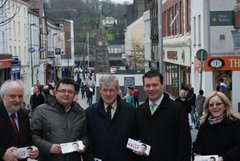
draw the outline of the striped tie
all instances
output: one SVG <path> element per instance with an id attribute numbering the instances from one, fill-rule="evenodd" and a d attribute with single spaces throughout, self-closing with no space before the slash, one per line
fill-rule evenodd
<path id="1" fill-rule="evenodd" d="M 152 116 L 153 115 L 156 109 L 157 104 L 156 103 L 152 103 L 150 106 L 150 111 Z"/>

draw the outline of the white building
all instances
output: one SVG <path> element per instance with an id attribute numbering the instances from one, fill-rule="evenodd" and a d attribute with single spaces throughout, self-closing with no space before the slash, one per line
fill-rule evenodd
<path id="1" fill-rule="evenodd" d="M 112 26 L 117 25 L 117 19 L 116 19 L 111 16 L 110 17 L 108 16 L 106 17 L 102 20 L 103 26 L 110 27 L 114 27 Z"/>
<path id="2" fill-rule="evenodd" d="M 152 59 L 151 58 L 151 38 L 150 40 L 151 34 L 151 24 L 150 15 L 150 11 L 148 10 L 143 13 L 144 29 L 144 56 L 145 62 L 144 60 L 145 67 L 145 71 L 146 71 L 150 70 L 149 66 L 149 62 L 150 63 Z"/>
<path id="3" fill-rule="evenodd" d="M 191 72 L 191 81 L 197 92 L 201 88 L 200 86 L 202 81 L 202 88 L 205 92 L 206 96 L 212 91 L 216 90 L 219 82 L 219 78 L 223 78 L 228 87 L 228 91 L 226 95 L 231 99 L 234 109 L 238 112 L 238 104 L 240 101 L 240 88 L 239 84 L 240 76 L 240 55 L 239 51 L 235 50 L 233 40 L 232 33 L 230 33 L 234 30 L 233 23 L 233 11 L 235 3 L 235 0 L 208 0 L 204 1 L 200 0 L 192 0 L 191 3 L 191 12 L 192 40 L 192 51 L 193 55 L 191 59 L 194 66 Z M 202 75 L 202 80 L 201 78 L 200 67 L 200 63 L 196 58 L 196 54 L 199 49 L 204 49 L 208 52 L 208 56 L 204 63 Z"/>

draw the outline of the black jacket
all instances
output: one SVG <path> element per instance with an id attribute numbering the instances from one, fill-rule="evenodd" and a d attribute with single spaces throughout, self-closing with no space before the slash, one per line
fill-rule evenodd
<path id="1" fill-rule="evenodd" d="M 235 121 L 225 119 L 223 122 L 217 124 L 211 125 L 207 122 L 202 126 L 200 126 L 199 132 L 198 132 L 196 140 L 193 144 L 193 153 L 196 153 L 202 155 L 218 155 L 223 157 L 224 161 L 236 161 L 240 159 L 240 121 L 239 119 Z"/>
<path id="2" fill-rule="evenodd" d="M 135 110 L 136 108 L 129 104 L 121 100 L 121 99 L 118 95 L 118 102 L 116 111 L 111 121 L 109 128 L 108 129 L 106 116 L 104 108 L 104 104 L 101 98 L 99 102 L 92 105 L 86 109 L 87 127 L 92 145 L 92 146 L 88 155 L 88 160 L 93 161 L 93 158 L 97 158 L 103 161 L 133 161 L 133 155 L 132 151 L 126 148 L 128 138 L 132 136 L 132 133 L 134 129 L 134 122 Z"/>
<path id="3" fill-rule="evenodd" d="M 191 155 L 191 137 L 189 124 L 185 109 L 178 103 L 170 99 L 168 95 L 164 94 L 163 100 L 154 113 L 151 117 L 149 106 L 149 102 L 148 100 L 140 106 L 137 110 L 136 115 L 137 123 L 137 127 L 139 135 L 139 140 L 151 146 L 150 155 L 147 157 L 143 156 L 138 159 L 141 161 L 190 161 Z"/>
<path id="4" fill-rule="evenodd" d="M 4 102 L 0 102 L 0 161 L 2 161 L 2 157 L 3 157 L 7 149 L 13 146 L 20 148 L 20 147 L 24 147 L 33 145 L 32 143 L 32 139 L 30 130 L 30 126 L 29 119 L 25 112 L 21 110 L 18 111 L 18 115 L 19 131 L 19 136 L 20 140 L 19 144 L 16 140 L 15 136 L 10 119 L 3 103 Z M 25 158 L 24 160 L 21 161 L 25 161 Z"/>

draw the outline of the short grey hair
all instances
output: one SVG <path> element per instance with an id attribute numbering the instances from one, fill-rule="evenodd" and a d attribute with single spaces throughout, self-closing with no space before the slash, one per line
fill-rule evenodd
<path id="1" fill-rule="evenodd" d="M 99 84 L 100 90 L 103 85 L 115 84 L 116 85 L 116 89 L 118 89 L 119 91 L 120 85 L 119 87 L 119 82 L 116 76 L 109 74 L 108 75 L 104 75 L 99 78 Z"/>
<path id="2" fill-rule="evenodd" d="M 0 90 L 0 94 L 1 98 L 5 98 L 4 97 L 6 93 L 6 91 L 9 87 L 10 86 L 14 84 L 18 84 L 22 89 L 24 95 L 24 86 L 22 81 L 20 80 L 8 80 L 4 82 L 1 86 Z"/>

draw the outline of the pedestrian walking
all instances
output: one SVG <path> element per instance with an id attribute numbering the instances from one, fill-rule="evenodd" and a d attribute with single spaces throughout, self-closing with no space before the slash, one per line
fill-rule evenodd
<path id="1" fill-rule="evenodd" d="M 189 103 L 191 107 L 191 114 L 190 112 L 191 116 L 191 120 L 193 127 L 195 125 L 196 117 L 195 118 L 196 107 L 195 103 L 196 99 L 196 94 L 194 92 L 194 88 L 190 87 L 190 90 L 189 88 L 188 92 L 186 96 L 187 100 Z"/>
<path id="2" fill-rule="evenodd" d="M 196 98 L 196 103 L 195 101 L 196 107 L 197 116 L 196 119 L 195 124 L 195 128 L 198 129 L 200 125 L 200 121 L 203 113 L 203 105 L 205 101 L 206 98 L 207 97 L 203 96 L 204 92 L 203 90 L 199 90 L 199 94 Z"/>

